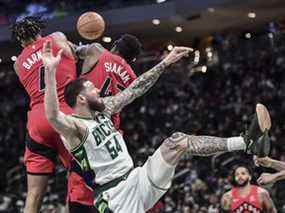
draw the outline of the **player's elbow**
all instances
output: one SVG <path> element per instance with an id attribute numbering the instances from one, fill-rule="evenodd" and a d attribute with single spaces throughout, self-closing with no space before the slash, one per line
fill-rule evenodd
<path id="1" fill-rule="evenodd" d="M 58 112 L 56 110 L 48 109 L 46 106 L 45 113 L 46 117 L 49 123 L 52 124 L 57 122 L 59 115 L 58 117 Z"/>

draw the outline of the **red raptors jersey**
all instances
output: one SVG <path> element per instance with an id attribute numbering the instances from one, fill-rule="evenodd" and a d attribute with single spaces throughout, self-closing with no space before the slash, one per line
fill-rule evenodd
<path id="1" fill-rule="evenodd" d="M 45 41 L 51 41 L 54 39 L 50 36 L 46 36 L 38 39 L 34 42 L 28 46 L 23 49 L 22 53 L 18 56 L 17 61 L 18 75 L 21 82 L 30 97 L 30 108 L 38 104 L 43 104 L 44 100 L 44 91 L 45 87 L 44 74 L 44 69 L 41 58 L 43 45 Z M 58 97 L 61 103 L 64 99 L 64 87 L 72 80 L 76 79 L 76 69 L 75 60 L 66 56 L 63 53 L 61 61 L 57 67 L 56 77 Z M 54 55 L 58 52 L 60 48 L 52 41 L 52 50 Z"/>
<path id="2" fill-rule="evenodd" d="M 136 80 L 136 76 L 134 72 L 127 62 L 124 59 L 117 55 L 113 54 L 107 50 L 104 50 L 100 56 L 96 65 L 91 71 L 83 75 L 82 77 L 87 79 L 91 81 L 100 91 L 101 96 L 109 96 L 114 95 L 121 91 L 130 85 L 132 81 Z M 120 120 L 119 113 L 112 116 L 112 120 L 116 128 L 119 129 L 120 125 Z"/>
<path id="3" fill-rule="evenodd" d="M 254 213 L 258 213 L 262 212 L 262 206 L 259 199 L 258 194 L 258 186 L 252 185 L 251 184 L 251 189 L 249 194 L 245 197 L 240 197 L 239 193 L 237 188 L 233 188 L 231 191 L 232 195 L 231 212 L 236 213 L 249 213 L 253 212 Z"/>

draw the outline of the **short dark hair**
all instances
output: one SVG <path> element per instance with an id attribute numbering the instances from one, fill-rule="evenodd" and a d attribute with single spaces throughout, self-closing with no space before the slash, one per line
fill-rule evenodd
<path id="1" fill-rule="evenodd" d="M 251 177 L 253 174 L 252 168 L 247 165 L 248 164 L 240 163 L 242 164 L 238 164 L 234 166 L 233 167 L 231 173 L 231 183 L 233 186 L 237 186 L 237 183 L 235 177 L 235 173 L 238 168 L 245 168 L 248 172 Z"/>
<path id="2" fill-rule="evenodd" d="M 42 32 L 40 31 L 46 27 L 46 25 L 45 21 L 43 21 L 41 17 L 32 16 L 28 16 L 16 21 L 10 28 L 12 32 L 12 39 L 15 39 L 21 42 L 29 41 L 31 39 L 35 39 L 37 35 L 38 35 Z"/>
<path id="3" fill-rule="evenodd" d="M 64 97 L 65 101 L 69 106 L 73 108 L 76 104 L 76 101 L 77 97 L 82 90 L 84 90 L 84 86 L 83 84 L 88 80 L 83 78 L 79 78 L 70 82 L 65 86 L 64 93 Z"/>
<path id="4" fill-rule="evenodd" d="M 114 42 L 113 46 L 115 46 L 115 51 L 116 49 L 119 53 L 121 57 L 122 57 L 129 63 L 135 59 L 140 53 L 142 48 L 142 44 L 140 42 L 135 36 L 128 34 L 124 34 L 119 39 Z"/>

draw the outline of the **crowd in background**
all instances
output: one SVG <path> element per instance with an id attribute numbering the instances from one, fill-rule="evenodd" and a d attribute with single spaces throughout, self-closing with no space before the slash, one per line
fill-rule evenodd
<path id="1" fill-rule="evenodd" d="M 12 21 L 18 18 L 29 15 L 40 15 L 46 18 L 62 17 L 82 11 L 89 10 L 92 8 L 97 11 L 113 9 L 125 7 L 156 3 L 156 0 L 142 0 L 138 1 L 128 0 L 113 0 L 111 1 L 101 0 L 81 1 L 73 0 L 0 0 L 0 24 L 8 24 Z"/>
<path id="2" fill-rule="evenodd" d="M 176 131 L 199 135 L 210 135 L 226 137 L 239 135 L 245 128 L 257 102 L 264 103 L 269 109 L 272 116 L 273 124 L 271 135 L 273 145 L 272 156 L 285 161 L 285 137 L 285 103 L 284 99 L 285 89 L 285 46 L 283 35 L 274 35 L 274 38 L 270 38 L 266 35 L 248 39 L 229 34 L 222 40 L 213 43 L 211 47 L 215 52 L 216 62 L 212 64 L 199 64 L 195 66 L 208 65 L 207 72 L 195 72 L 192 60 L 186 59 L 170 67 L 150 92 L 126 108 L 122 113 L 122 127 L 128 147 L 136 165 L 142 165 L 147 158 L 161 143 L 167 136 Z M 25 171 L 22 163 L 23 159 L 26 117 L 26 111 L 28 107 L 28 100 L 12 69 L 12 64 L 0 64 L 0 121 L 0 212 L 16 212 L 24 205 L 25 189 Z M 229 174 L 230 167 L 238 162 L 245 161 L 251 162 L 251 156 L 247 156 L 242 153 L 221 154 L 211 158 L 194 157 L 186 155 L 178 166 L 172 187 L 152 211 L 159 213 L 214 213 L 219 212 L 219 205 L 221 194 L 230 189 Z M 51 178 L 43 206 L 44 212 L 55 212 L 55 208 L 63 210 L 64 196 L 66 189 L 66 172 L 59 164 L 55 177 Z M 285 191 L 281 190 L 283 181 L 268 188 L 280 212 L 285 212 Z M 149 69 L 158 62 L 161 55 L 160 53 L 148 60 L 142 60 L 135 65 L 134 69 L 138 74 Z M 255 168 L 255 178 L 264 170 L 260 168 Z"/>

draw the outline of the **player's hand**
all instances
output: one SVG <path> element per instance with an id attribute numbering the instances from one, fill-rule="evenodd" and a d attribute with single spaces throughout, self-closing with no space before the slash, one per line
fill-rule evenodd
<path id="1" fill-rule="evenodd" d="M 276 179 L 275 174 L 266 173 L 262 173 L 261 175 L 257 180 L 257 181 L 259 185 L 263 185 L 276 182 Z"/>
<path id="2" fill-rule="evenodd" d="M 56 56 L 53 56 L 52 49 L 51 45 L 52 45 L 50 41 L 44 43 L 42 51 L 42 61 L 45 68 L 51 71 L 51 70 L 55 70 L 57 65 L 58 65 L 61 59 L 62 51 L 64 50 L 59 50 Z"/>
<path id="3" fill-rule="evenodd" d="M 181 58 L 189 55 L 189 53 L 193 51 L 193 49 L 188 47 L 174 47 L 172 51 L 164 58 L 163 62 L 165 62 L 167 66 L 168 65 L 172 64 L 174 63 L 181 59 Z"/>
<path id="4" fill-rule="evenodd" d="M 272 159 L 268 157 L 260 158 L 259 158 L 256 156 L 254 156 L 254 159 L 253 157 L 255 165 L 258 166 L 269 167 L 267 168 L 271 167 L 272 163 Z"/>

